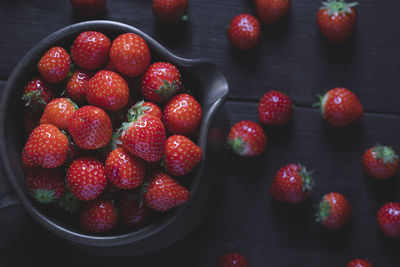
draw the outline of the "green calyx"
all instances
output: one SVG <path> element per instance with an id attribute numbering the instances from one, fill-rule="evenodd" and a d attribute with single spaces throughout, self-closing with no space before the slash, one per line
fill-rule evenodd
<path id="1" fill-rule="evenodd" d="M 69 213 L 73 213 L 77 211 L 80 205 L 80 200 L 79 200 L 69 191 L 67 191 L 64 195 L 59 201 L 58 204 L 65 210 Z"/>
<path id="2" fill-rule="evenodd" d="M 393 163 L 396 161 L 394 160 L 399 158 L 397 154 L 391 147 L 378 145 L 378 146 L 375 147 L 373 151 L 375 154 L 377 159 L 382 159 L 384 165 L 386 165 L 388 163 L 394 164 Z"/>
<path id="3" fill-rule="evenodd" d="M 41 107 L 42 108 L 47 105 L 42 96 L 42 92 L 40 90 L 36 90 L 23 94 L 22 99 L 24 102 L 25 100 L 25 106 L 34 108 L 35 106 L 39 104 Z"/>
<path id="4" fill-rule="evenodd" d="M 328 201 L 326 201 L 322 200 L 319 205 L 318 210 L 316 214 L 316 221 L 320 223 L 322 223 L 328 218 L 330 214 L 331 206 Z"/>
<path id="5" fill-rule="evenodd" d="M 329 15 L 347 13 L 351 13 L 351 8 L 357 6 L 358 4 L 357 2 L 347 3 L 346 4 L 345 0 L 338 0 L 340 1 L 334 0 L 327 0 L 329 1 L 322 2 L 322 6 L 321 9 L 330 11 L 329 12 Z"/>
<path id="6" fill-rule="evenodd" d="M 54 190 L 37 189 L 33 194 L 34 199 L 40 203 L 43 204 L 48 204 L 53 202 L 57 199 L 56 198 Z"/>
<path id="7" fill-rule="evenodd" d="M 308 171 L 307 171 L 306 167 L 300 164 L 298 164 L 300 168 L 299 173 L 300 177 L 301 176 L 303 183 L 303 192 L 308 191 L 312 191 L 314 186 L 314 180 L 311 175 L 313 173 Z"/>
<path id="8" fill-rule="evenodd" d="M 324 114 L 324 108 L 326 100 L 326 95 L 327 94 L 323 95 L 318 94 L 317 96 L 319 99 L 319 101 L 317 103 L 313 104 L 313 107 L 318 108 L 320 109 L 322 114 Z"/>
<path id="9" fill-rule="evenodd" d="M 174 81 L 171 83 L 167 82 L 169 81 L 163 80 L 164 84 L 157 89 L 153 91 L 164 100 L 168 99 L 171 96 L 178 90 L 178 87 L 175 81 Z"/>
<path id="10" fill-rule="evenodd" d="M 182 21 L 187 22 L 189 19 L 189 15 L 188 14 L 184 14 L 181 18 Z"/>
<path id="11" fill-rule="evenodd" d="M 66 99 L 71 102 L 75 109 L 78 110 L 79 108 L 79 106 L 73 101 L 69 98 Z"/>
<path id="12" fill-rule="evenodd" d="M 245 143 L 241 137 L 238 137 L 234 139 L 229 139 L 228 142 L 229 146 L 233 149 L 234 152 L 242 156 L 243 156 L 246 154 L 246 150 L 247 144 Z"/>

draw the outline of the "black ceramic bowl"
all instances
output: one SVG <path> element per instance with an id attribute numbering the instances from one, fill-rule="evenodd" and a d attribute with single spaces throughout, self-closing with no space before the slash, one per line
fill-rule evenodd
<path id="1" fill-rule="evenodd" d="M 201 220 L 212 206 L 223 186 L 227 174 L 229 154 L 223 147 L 226 135 L 229 128 L 225 112 L 221 108 L 229 91 L 227 83 L 224 77 L 214 64 L 204 60 L 186 59 L 176 56 L 147 35 L 135 28 L 125 24 L 109 21 L 91 21 L 76 24 L 66 27 L 50 35 L 39 43 L 23 57 L 12 72 L 6 85 L 1 103 L 1 111 L 0 115 L 1 129 L 0 133 L 1 159 L 12 186 L 22 204 L 35 220 L 43 226 L 58 235 L 84 247 L 91 248 L 100 253 L 117 254 L 122 251 L 126 254 L 127 249 L 132 254 L 146 253 L 166 246 L 180 239 L 194 228 Z M 159 217 L 148 225 L 136 231 L 128 232 L 118 232 L 107 235 L 89 235 L 80 231 L 78 227 L 67 224 L 33 202 L 27 192 L 25 182 L 25 175 L 22 168 L 20 157 L 26 137 L 23 130 L 22 121 L 22 103 L 20 99 L 24 85 L 36 72 L 38 59 L 52 46 L 59 45 L 69 50 L 75 38 L 81 31 L 93 30 L 105 33 L 111 40 L 122 33 L 131 32 L 139 35 L 145 39 L 151 51 L 153 62 L 161 60 L 173 63 L 181 70 L 185 85 L 189 87 L 201 104 L 204 114 L 198 137 L 198 143 L 205 153 L 201 162 L 188 179 L 187 185 L 191 194 L 191 199 L 187 204 Z"/>

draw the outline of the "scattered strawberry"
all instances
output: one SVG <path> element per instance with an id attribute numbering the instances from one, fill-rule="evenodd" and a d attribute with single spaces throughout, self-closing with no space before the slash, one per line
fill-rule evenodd
<path id="1" fill-rule="evenodd" d="M 276 175 L 271 186 L 270 191 L 271 196 L 275 199 L 281 201 L 294 204 L 299 203 L 307 199 L 311 192 L 314 184 L 314 182 L 310 174 L 305 167 L 299 164 L 289 164 L 280 169 Z"/>
<path id="2" fill-rule="evenodd" d="M 65 187 L 64 180 L 59 170 L 55 169 L 49 169 L 35 168 L 34 170 L 30 171 L 26 177 L 26 182 L 29 192 L 37 202 L 44 204 L 48 204 L 56 201 L 62 198 L 65 192 Z"/>
<path id="3" fill-rule="evenodd" d="M 35 128 L 31 133 L 23 150 L 22 156 L 23 166 L 28 167 L 39 166 L 43 168 L 55 168 L 63 164 L 67 157 L 68 151 L 68 139 L 56 126 L 49 124 L 43 124 Z"/>
<path id="4" fill-rule="evenodd" d="M 360 259 L 353 259 L 352 262 L 351 260 L 347 266 L 348 267 L 373 267 L 372 263 L 371 263 L 368 261 Z"/>
<path id="5" fill-rule="evenodd" d="M 175 96 L 167 102 L 164 107 L 163 114 L 163 121 L 168 131 L 172 134 L 178 134 L 188 136 L 193 135 L 198 128 L 201 122 L 202 118 L 202 109 L 200 105 L 195 98 L 190 95 L 186 94 L 180 94 Z"/>
<path id="6" fill-rule="evenodd" d="M 130 228 L 136 228 L 143 225 L 143 223 L 147 220 L 149 213 L 149 208 L 143 203 L 141 203 L 141 200 L 137 198 L 134 194 L 126 193 L 122 198 L 119 205 L 120 217 L 120 223 Z"/>
<path id="7" fill-rule="evenodd" d="M 80 17 L 88 19 L 92 19 L 98 17 L 104 13 L 105 12 L 105 8 L 106 0 L 70 0 L 72 6 L 76 14 Z"/>
<path id="8" fill-rule="evenodd" d="M 42 112 L 40 111 L 32 110 L 28 108 L 25 107 L 23 110 L 23 116 L 24 128 L 27 134 L 31 133 L 37 126 L 39 126 L 40 119 L 42 115 Z"/>
<path id="9" fill-rule="evenodd" d="M 93 76 L 90 80 L 87 85 L 86 91 L 86 95 L 88 102 L 92 105 L 98 106 L 106 110 L 112 111 L 116 111 L 124 107 L 128 103 L 129 99 L 129 89 L 128 85 L 124 79 L 118 74 L 114 72 L 108 71 L 100 71 Z"/>
<path id="10" fill-rule="evenodd" d="M 67 184 L 69 189 L 74 196 L 80 200 L 87 201 L 92 200 L 98 197 L 104 190 L 107 184 L 107 181 L 103 164 L 97 159 L 93 157 L 82 157 L 73 161 L 68 169 L 67 176 Z"/>
<path id="11" fill-rule="evenodd" d="M 250 157 L 257 156 L 264 152 L 267 142 L 267 137 L 264 131 L 261 126 L 257 123 L 250 121 L 240 121 L 231 128 L 228 138 L 227 142 L 234 152 L 241 156 Z"/>
<path id="12" fill-rule="evenodd" d="M 106 146 L 110 142 L 112 135 L 112 124 L 110 119 L 106 112 L 101 109 L 97 107 L 91 106 L 84 106 L 75 111 L 69 121 L 68 126 L 68 130 L 72 137 L 76 145 L 81 148 L 89 150 L 96 149 Z"/>
<path id="13" fill-rule="evenodd" d="M 72 75 L 68 80 L 66 86 L 66 96 L 79 105 L 85 104 L 86 100 L 86 92 L 87 84 L 94 74 L 90 71 L 79 69 L 81 70 L 74 71 Z"/>
<path id="14" fill-rule="evenodd" d="M 38 68 L 41 75 L 47 82 L 52 83 L 58 83 L 62 81 L 67 78 L 70 68 L 71 64 L 71 60 L 69 54 L 64 48 L 55 46 L 50 49 L 43 55 L 38 64 Z"/>
<path id="15" fill-rule="evenodd" d="M 151 102 L 143 102 L 142 107 L 144 113 L 150 115 L 151 115 L 162 120 L 162 112 L 160 108 L 155 104 Z"/>
<path id="16" fill-rule="evenodd" d="M 145 177 L 146 168 L 145 164 L 142 160 L 131 155 L 128 151 L 123 148 L 118 148 L 111 152 L 108 157 L 106 161 L 106 165 L 105 170 L 107 178 L 115 185 L 120 188 L 127 189 L 131 189 L 140 186 Z"/>
<path id="17" fill-rule="evenodd" d="M 250 267 L 250 265 L 246 257 L 239 253 L 229 253 L 220 257 L 217 262 L 217 267 Z"/>
<path id="18" fill-rule="evenodd" d="M 390 147 L 377 145 L 377 146 L 371 148 L 366 151 L 363 156 L 362 159 L 363 166 L 365 171 L 368 175 L 377 179 L 386 179 L 391 177 L 395 175 L 399 166 L 399 158 L 396 152 Z"/>
<path id="19" fill-rule="evenodd" d="M 158 62 L 151 65 L 150 66 L 143 75 L 141 81 L 141 93 L 144 98 L 149 101 L 158 102 L 162 102 L 166 100 L 170 97 L 174 95 L 182 89 L 182 85 L 181 76 L 179 70 L 173 65 L 169 63 L 162 62 Z"/>
<path id="20" fill-rule="evenodd" d="M 110 58 L 114 66 L 117 70 L 123 74 L 134 77 L 138 76 L 144 72 L 148 66 L 150 62 L 151 56 L 150 51 L 144 39 L 137 35 L 132 33 L 127 33 L 119 36 L 112 42 L 110 53 Z"/>
<path id="21" fill-rule="evenodd" d="M 68 122 L 74 113 L 78 108 L 75 103 L 70 100 L 66 98 L 56 98 L 51 101 L 46 107 L 40 120 L 40 124 L 52 124 L 59 128 L 63 130 L 67 130 L 68 126 Z"/>
<path id="22" fill-rule="evenodd" d="M 267 25 L 269 25 L 275 22 L 285 16 L 289 11 L 291 3 L 291 0 L 255 0 L 254 2 L 256 7 L 258 16 L 262 24 Z"/>
<path id="23" fill-rule="evenodd" d="M 291 116 L 292 112 L 292 103 L 288 96 L 278 91 L 273 90 L 265 94 L 261 99 L 258 105 L 258 112 L 261 123 L 266 124 L 283 124 L 287 123 Z"/>
<path id="24" fill-rule="evenodd" d="M 235 47 L 241 50 L 250 50 L 256 46 L 259 42 L 261 36 L 260 25 L 258 19 L 251 15 L 247 14 L 241 14 L 233 18 L 229 26 L 228 32 L 228 36 L 231 44 Z"/>
<path id="25" fill-rule="evenodd" d="M 161 172 L 156 172 L 151 176 L 149 180 L 147 190 L 144 195 L 147 206 L 154 210 L 159 211 L 166 211 L 181 205 L 185 203 L 189 200 L 190 194 L 188 190 L 166 174 Z"/>
<path id="26" fill-rule="evenodd" d="M 191 171 L 200 161 L 202 157 L 202 149 L 194 143 L 188 138 L 184 136 L 180 135 L 173 135 L 166 140 L 165 153 L 164 163 L 166 168 L 171 175 L 178 176 L 183 176 Z"/>
<path id="27" fill-rule="evenodd" d="M 188 0 L 153 0 L 152 4 L 152 8 L 154 16 L 160 21 L 169 23 L 187 19 L 186 13 L 188 8 Z"/>
<path id="28" fill-rule="evenodd" d="M 317 222 L 318 222 L 330 229 L 336 229 L 340 228 L 346 224 L 350 219 L 352 211 L 351 206 L 347 200 L 342 194 L 336 193 L 330 193 L 323 196 L 322 200 L 320 201 L 316 217 Z"/>
<path id="29" fill-rule="evenodd" d="M 326 121 L 330 124 L 337 127 L 343 127 L 360 120 L 364 112 L 363 107 L 354 93 L 345 88 L 336 88 L 327 92 L 324 96 L 320 96 L 320 102 L 314 105 L 320 108 L 323 116 Z"/>
<path id="30" fill-rule="evenodd" d="M 45 106 L 56 96 L 54 90 L 45 80 L 40 77 L 36 76 L 26 83 L 24 89 L 24 93 L 22 97 L 25 103 L 25 106 L 35 110 L 38 105 L 41 109 Z"/>
<path id="31" fill-rule="evenodd" d="M 389 237 L 400 237 L 400 203 L 390 202 L 381 207 L 377 214 L 377 220 L 380 228 L 383 234 Z"/>
<path id="32" fill-rule="evenodd" d="M 107 200 L 103 199 L 98 199 L 85 203 L 82 214 L 80 224 L 81 229 L 86 232 L 93 233 L 103 233 L 108 232 L 112 230 L 116 227 L 118 219 L 117 211 L 111 202 Z"/>
<path id="33" fill-rule="evenodd" d="M 357 18 L 357 14 L 354 8 L 358 3 L 347 3 L 343 0 L 328 0 L 325 2 L 321 2 L 324 4 L 320 9 L 317 14 L 317 20 L 318 26 L 323 35 L 329 40 L 334 43 L 339 43 L 345 40 L 349 36 L 351 35 L 354 30 L 356 24 Z"/>

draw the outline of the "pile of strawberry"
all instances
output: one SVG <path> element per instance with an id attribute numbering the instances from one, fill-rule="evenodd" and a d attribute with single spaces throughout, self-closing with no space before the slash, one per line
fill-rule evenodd
<path id="1" fill-rule="evenodd" d="M 172 64 L 164 62 L 151 63 L 151 53 L 144 39 L 133 33 L 122 34 L 112 41 L 103 33 L 92 31 L 79 33 L 68 53 L 66 49 L 58 46 L 50 48 L 42 57 L 37 65 L 39 74 L 26 83 L 22 98 L 25 102 L 24 113 L 24 125 L 29 136 L 22 152 L 22 161 L 26 176 L 27 187 L 33 198 L 42 204 L 60 207 L 80 216 L 80 228 L 87 233 L 111 232 L 119 223 L 127 228 L 140 227 L 147 219 L 152 209 L 154 213 L 167 211 L 188 201 L 190 197 L 189 191 L 174 178 L 187 180 L 186 175 L 192 171 L 202 158 L 202 149 L 193 142 L 202 119 L 202 108 L 194 97 L 186 93 L 179 70 Z M 137 101 L 143 97 L 146 101 Z"/>

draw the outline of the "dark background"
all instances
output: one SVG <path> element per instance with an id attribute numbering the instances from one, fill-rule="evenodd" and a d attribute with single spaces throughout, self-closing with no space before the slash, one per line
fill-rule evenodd
<path id="1" fill-rule="evenodd" d="M 246 255 L 252 266 L 345 266 L 349 260 L 355 257 L 369 258 L 376 266 L 400 266 L 400 241 L 386 238 L 380 234 L 376 221 L 376 211 L 387 201 L 400 201 L 400 187 L 399 176 L 387 181 L 374 181 L 363 174 L 360 161 L 363 151 L 377 142 L 392 146 L 399 152 L 400 110 L 399 50 L 400 46 L 400 0 L 363 0 L 357 8 L 359 19 L 355 34 L 342 45 L 333 45 L 324 40 L 316 27 L 315 14 L 321 2 L 316 0 L 294 0 L 289 16 L 281 22 L 264 29 L 261 43 L 252 52 L 239 52 L 231 48 L 226 37 L 226 27 L 234 16 L 241 13 L 256 14 L 252 0 L 190 0 L 189 23 L 170 27 L 156 23 L 151 11 L 151 0 L 108 0 L 105 18 L 126 23 L 138 28 L 151 36 L 179 55 L 190 58 L 205 58 L 214 61 L 225 74 L 230 85 L 230 96 L 225 107 L 232 125 L 240 120 L 257 120 L 257 101 L 266 91 L 276 89 L 286 92 L 296 105 L 293 120 L 285 127 L 266 127 L 269 142 L 266 153 L 255 159 L 233 158 L 229 181 L 221 193 L 220 201 L 210 208 L 210 214 L 192 234 L 172 247 L 153 255 L 131 258 L 108 258 L 89 254 L 39 227 L 18 204 L 0 209 L 0 266 L 120 266 L 214 266 L 217 258 L 225 252 L 238 251 Z M 41 0 L 11 1 L 1 0 L 0 5 L 0 88 L 3 88 L 10 73 L 20 58 L 36 43 L 54 31 L 76 22 L 69 1 L 49 1 Z M 317 109 L 311 107 L 317 101 L 316 94 L 338 86 L 348 87 L 358 95 L 367 112 L 359 123 L 344 129 L 333 129 L 324 123 Z M 310 199 L 301 205 L 291 206 L 272 201 L 268 193 L 274 174 L 281 166 L 293 162 L 302 162 L 310 169 L 315 170 L 316 188 Z M 325 230 L 314 221 L 314 205 L 326 192 L 339 191 L 349 199 L 354 211 L 352 222 L 340 231 Z M 3 173 L 0 177 L 0 199 L 7 193 Z"/>

